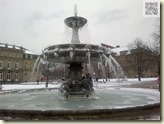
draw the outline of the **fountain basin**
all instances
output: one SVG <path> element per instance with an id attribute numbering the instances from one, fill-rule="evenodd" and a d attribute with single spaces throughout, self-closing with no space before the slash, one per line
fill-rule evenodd
<path id="1" fill-rule="evenodd" d="M 109 89 L 105 89 L 101 90 L 95 89 L 96 97 L 83 98 L 77 99 L 78 98 L 72 99 L 65 99 L 58 97 L 57 90 L 53 90 L 49 91 L 47 90 L 32 92 L 27 92 L 27 91 L 20 93 L 9 94 L 1 95 L 0 98 L 1 103 L 0 106 L 0 117 L 6 117 L 14 119 L 37 119 L 42 120 L 47 119 L 58 120 L 62 119 L 66 120 L 75 119 L 105 119 L 103 118 L 110 119 L 124 119 L 125 115 L 128 115 L 129 119 L 135 118 L 138 113 L 140 116 L 145 114 L 146 112 L 150 113 L 150 109 L 152 111 L 160 108 L 160 95 L 158 91 L 147 89 L 124 88 L 119 89 L 111 88 Z"/>

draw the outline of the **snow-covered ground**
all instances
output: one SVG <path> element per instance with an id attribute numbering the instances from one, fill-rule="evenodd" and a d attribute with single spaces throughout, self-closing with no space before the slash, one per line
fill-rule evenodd
<path id="1" fill-rule="evenodd" d="M 25 89 L 23 90 L 32 89 L 39 89 L 47 87 L 46 86 L 46 82 L 40 82 L 38 85 L 37 82 L 28 82 L 28 83 L 14 84 L 3 84 L 2 87 L 2 91 L 11 90 L 18 90 L 22 89 L 20 90 Z M 48 84 L 48 88 L 57 88 L 61 85 L 60 84 L 54 83 L 50 83 L 52 84 Z"/>
<path id="2" fill-rule="evenodd" d="M 149 78 L 141 78 L 141 81 L 150 81 L 157 80 L 157 77 L 153 77 Z M 132 81 L 137 81 L 138 83 L 138 78 L 127 78 L 127 82 Z M 117 82 L 118 79 L 110 79 L 110 82 Z M 105 82 L 105 79 L 100 79 L 98 80 L 103 81 L 104 80 Z M 126 82 L 125 80 L 124 82 Z"/>
<path id="3" fill-rule="evenodd" d="M 134 83 L 143 83 L 143 80 L 144 82 L 145 80 L 144 84 L 145 83 L 148 81 L 155 81 L 158 79 L 156 78 L 141 78 L 141 80 L 142 82 L 139 81 L 138 80 L 137 78 L 128 78 L 127 81 L 125 81 L 118 83 L 118 79 L 110 79 L 110 82 L 109 79 L 106 83 L 105 80 L 106 79 L 100 79 L 98 80 L 100 81 L 96 82 L 93 83 L 94 87 L 112 87 L 126 85 L 130 85 Z M 45 88 L 46 82 L 39 82 L 39 84 L 36 83 L 38 82 L 23 82 L 25 83 L 17 84 L 4 84 L 2 85 L 2 89 L 0 91 L 13 90 L 32 89 L 36 89 Z M 57 88 L 59 87 L 61 83 L 53 82 L 52 82 L 48 84 L 48 88 Z"/>

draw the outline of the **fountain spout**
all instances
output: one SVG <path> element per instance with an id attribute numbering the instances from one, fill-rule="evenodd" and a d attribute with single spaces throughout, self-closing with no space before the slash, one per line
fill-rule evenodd
<path id="1" fill-rule="evenodd" d="M 29 81 L 33 81 L 37 79 L 37 76 L 39 69 L 41 57 L 40 55 L 35 62 L 34 66 L 33 67 L 32 72 L 31 72 Z"/>
<path id="2" fill-rule="evenodd" d="M 77 18 L 77 5 L 75 3 L 74 8 L 74 14 Z"/>
<path id="3" fill-rule="evenodd" d="M 124 80 L 125 76 L 122 68 L 116 60 L 110 55 L 109 58 L 104 54 L 101 55 L 105 58 L 106 62 L 107 62 L 106 65 L 108 64 L 107 63 L 110 65 L 110 67 L 113 71 L 115 75 L 118 79 L 118 83 L 120 81 L 119 78 L 122 78 L 122 81 L 121 82 Z"/>

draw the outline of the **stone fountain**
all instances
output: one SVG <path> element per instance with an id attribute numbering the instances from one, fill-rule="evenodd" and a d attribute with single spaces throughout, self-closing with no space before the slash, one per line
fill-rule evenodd
<path id="1" fill-rule="evenodd" d="M 66 97 L 73 96 L 84 96 L 88 97 L 93 95 L 94 93 L 93 85 L 92 80 L 92 73 L 93 73 L 90 68 L 92 62 L 100 62 L 107 61 L 107 62 L 110 66 L 112 65 L 110 51 L 106 48 L 102 46 L 90 44 L 84 44 L 80 42 L 78 33 L 80 28 L 81 30 L 86 23 L 87 23 L 87 19 L 79 16 L 77 16 L 77 10 L 76 5 L 74 11 L 74 16 L 66 18 L 64 21 L 66 25 L 67 26 L 72 29 L 72 38 L 69 44 L 61 44 L 50 46 L 44 49 L 43 54 L 41 55 L 44 60 L 50 63 L 61 63 L 68 64 L 69 66 L 69 75 L 66 80 L 63 84 L 60 89 L 60 93 L 62 94 Z M 89 73 L 85 74 L 83 74 L 82 70 L 85 64 L 89 64 Z M 114 67 L 113 69 L 115 74 L 116 74 Z M 124 77 L 124 73 L 123 75 L 116 76 L 120 76 Z M 118 71 L 119 73 L 124 71 Z"/>

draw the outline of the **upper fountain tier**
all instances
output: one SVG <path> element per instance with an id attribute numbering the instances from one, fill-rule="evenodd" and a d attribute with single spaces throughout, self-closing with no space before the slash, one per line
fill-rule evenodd
<path id="1" fill-rule="evenodd" d="M 82 27 L 87 23 L 87 19 L 86 19 L 82 17 L 77 16 L 77 6 L 75 3 L 74 8 L 74 16 L 66 18 L 65 21 L 64 21 L 67 26 L 73 29 L 78 29 Z"/>
<path id="2" fill-rule="evenodd" d="M 72 28 L 72 38 L 71 43 L 75 44 L 80 43 L 79 36 L 78 32 L 79 28 L 83 27 L 87 22 L 87 19 L 86 19 L 82 17 L 77 16 L 77 7 L 75 4 L 74 9 L 74 16 L 66 18 L 64 21 L 67 26 L 71 28 Z"/>
<path id="3" fill-rule="evenodd" d="M 86 19 L 82 17 L 76 16 L 71 16 L 73 17 L 69 17 L 64 20 L 66 21 L 64 21 L 67 26 L 74 29 L 77 28 L 78 29 L 82 27 L 87 23 L 87 19 Z"/>

